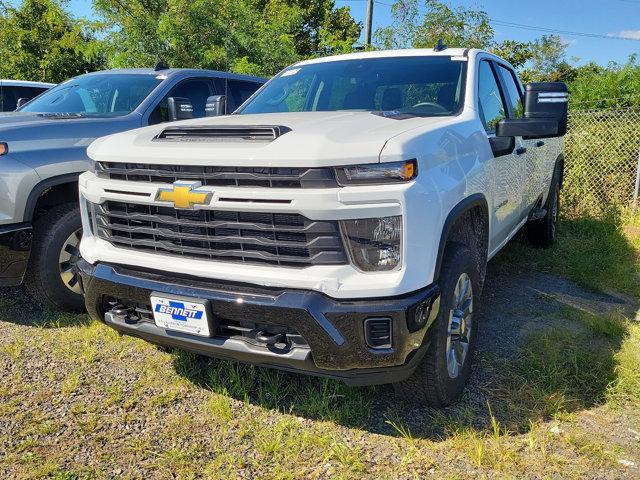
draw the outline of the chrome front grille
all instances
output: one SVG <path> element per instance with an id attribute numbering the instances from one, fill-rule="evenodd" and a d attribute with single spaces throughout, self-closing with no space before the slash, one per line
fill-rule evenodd
<path id="1" fill-rule="evenodd" d="M 171 183 L 179 180 L 198 181 L 203 185 L 218 186 L 245 187 L 283 188 L 330 188 L 338 186 L 331 168 L 231 167 L 145 164 L 106 162 L 95 162 L 96 174 L 102 178 L 142 182 Z"/>
<path id="2" fill-rule="evenodd" d="M 108 201 L 103 204 L 93 206 L 98 237 L 108 241 L 116 246 L 141 251 L 154 252 L 188 258 L 235 262 L 256 263 L 298 267 L 343 264 L 347 261 L 337 221 L 312 221 L 299 214 L 225 211 L 211 210 L 182 210 L 156 205 L 145 205 L 115 201 Z"/>

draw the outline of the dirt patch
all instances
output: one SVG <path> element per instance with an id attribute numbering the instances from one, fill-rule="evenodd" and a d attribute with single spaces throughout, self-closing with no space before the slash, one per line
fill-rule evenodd
<path id="1" fill-rule="evenodd" d="M 61 478 L 174 478 L 208 476 L 215 478 L 330 478 L 497 477 L 638 478 L 640 457 L 640 415 L 635 407 L 621 404 L 616 411 L 602 401 L 606 392 L 595 391 L 593 398 L 579 399 L 561 414 L 540 408 L 515 390 L 509 372 L 521 367 L 522 351 L 533 333 L 565 329 L 585 337 L 589 329 L 563 315 L 568 307 L 599 314 L 617 312 L 634 317 L 638 306 L 628 298 L 586 291 L 559 277 L 535 271 L 506 270 L 490 266 L 481 309 L 480 344 L 470 385 L 460 402 L 445 410 L 433 410 L 399 402 L 390 387 L 355 389 L 333 382 L 159 350 L 143 341 L 118 336 L 104 326 L 89 322 L 85 316 L 64 316 L 37 308 L 20 289 L 0 289 L 0 376 L 0 473 L 3 478 L 57 476 Z M 523 392 L 532 387 L 520 379 Z"/>

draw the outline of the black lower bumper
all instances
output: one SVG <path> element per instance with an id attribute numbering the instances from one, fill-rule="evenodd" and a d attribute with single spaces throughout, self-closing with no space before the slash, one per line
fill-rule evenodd
<path id="1" fill-rule="evenodd" d="M 354 385 L 380 384 L 400 381 L 410 376 L 426 350 L 428 329 L 437 315 L 439 306 L 439 289 L 435 285 L 401 297 L 359 300 L 336 300 L 317 292 L 303 290 L 266 288 L 169 275 L 160 272 L 132 270 L 120 266 L 103 264 L 91 265 L 81 260 L 79 264 L 87 308 L 91 316 L 98 318 L 117 330 L 155 343 L 177 347 L 201 354 L 285 370 L 335 378 Z M 155 325 L 149 304 L 151 292 L 172 297 L 188 297 L 207 300 L 213 321 L 211 338 L 166 330 Z M 382 320 L 381 325 L 389 325 L 390 345 L 371 347 L 371 335 L 368 329 L 369 319 Z M 416 309 L 423 309 L 425 322 L 414 324 Z"/>
<path id="2" fill-rule="evenodd" d="M 27 223 L 16 224 L 0 226 L 0 287 L 19 285 L 22 281 L 27 267 L 32 241 L 32 229 L 31 224 Z"/>

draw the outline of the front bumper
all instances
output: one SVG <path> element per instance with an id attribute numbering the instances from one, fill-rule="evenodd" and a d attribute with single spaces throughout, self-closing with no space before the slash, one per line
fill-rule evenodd
<path id="1" fill-rule="evenodd" d="M 30 223 L 18 223 L 20 224 L 0 225 L 0 287 L 18 285 L 22 282 L 27 266 L 31 249 L 32 237 L 32 228 Z"/>
<path id="2" fill-rule="evenodd" d="M 347 300 L 334 300 L 319 292 L 303 290 L 267 288 L 244 284 L 224 283 L 191 277 L 170 276 L 156 271 L 131 270 L 124 267 L 101 263 L 93 265 L 81 260 L 80 268 L 87 309 L 92 317 L 102 320 L 118 331 L 156 343 L 177 347 L 201 354 L 286 370 L 339 379 L 354 385 L 380 384 L 400 381 L 409 377 L 423 356 L 428 344 L 428 330 L 438 314 L 439 304 L 439 288 L 434 285 L 406 295 L 391 298 Z M 149 311 L 150 296 L 152 292 L 170 296 L 204 299 L 208 301 L 215 325 L 212 337 L 201 337 L 166 330 L 155 325 Z M 392 346 L 376 349 L 370 347 L 365 339 L 365 322 L 366 318 L 388 318 L 391 329 Z M 428 306 L 427 322 L 420 328 L 410 328 L 407 322 L 418 306 Z M 281 341 L 275 344 L 264 341 L 265 333 L 280 336 Z M 127 309 L 135 314 L 122 314 Z"/>

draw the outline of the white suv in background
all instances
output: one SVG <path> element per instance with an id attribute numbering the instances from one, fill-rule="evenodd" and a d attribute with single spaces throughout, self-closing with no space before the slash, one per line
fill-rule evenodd
<path id="1" fill-rule="evenodd" d="M 567 89 L 563 83 L 530 84 L 524 89 L 509 63 L 483 50 L 435 49 L 366 52 L 304 61 L 287 68 L 261 88 L 234 115 L 153 126 L 97 139 L 88 149 L 94 168 L 79 180 L 84 236 L 80 245 L 82 286 L 90 314 L 123 333 L 208 355 L 344 380 L 352 384 L 394 383 L 406 398 L 436 406 L 448 404 L 460 394 L 468 377 L 479 325 L 478 306 L 488 261 L 524 226 L 532 243 L 546 247 L 554 243 L 563 165 L 561 138 L 566 129 Z"/>

